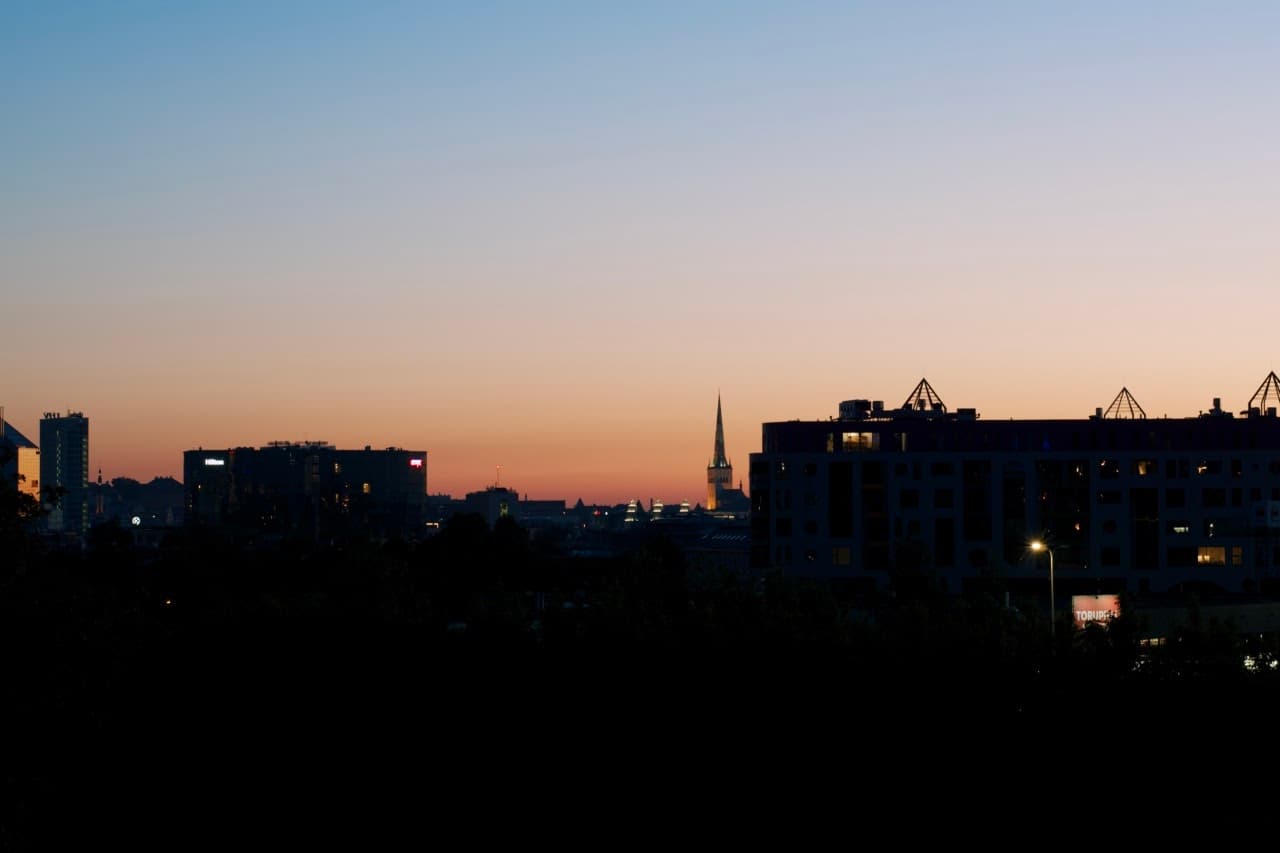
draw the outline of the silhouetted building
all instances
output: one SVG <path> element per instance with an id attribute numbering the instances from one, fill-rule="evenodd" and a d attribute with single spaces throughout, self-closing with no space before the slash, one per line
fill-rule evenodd
<path id="1" fill-rule="evenodd" d="M 572 521 L 568 514 L 565 500 L 549 500 L 545 499 L 531 500 L 526 497 L 519 502 L 519 515 L 521 524 L 532 531 L 553 527 L 563 527 L 571 525 Z"/>
<path id="2" fill-rule="evenodd" d="M 23 434 L 5 420 L 4 407 L 0 405 L 0 478 L 7 488 L 15 488 L 36 500 L 40 501 L 40 449 Z"/>
<path id="3" fill-rule="evenodd" d="M 40 423 L 40 487 L 44 502 L 50 511 L 46 519 L 47 528 L 52 532 L 83 536 L 89 529 L 89 421 L 81 412 L 69 412 L 65 415 L 45 413 Z"/>
<path id="4" fill-rule="evenodd" d="M 721 400 L 718 394 L 714 450 L 712 458 L 707 467 L 707 511 L 720 515 L 731 516 L 748 513 L 750 503 L 740 488 L 733 488 L 733 467 L 726 454 Z"/>
<path id="5" fill-rule="evenodd" d="M 480 491 L 467 493 L 464 500 L 463 512 L 478 514 L 484 517 L 488 524 L 492 526 L 499 518 L 508 517 L 516 520 L 520 520 L 521 506 L 518 493 L 508 488 L 494 485 Z"/>
<path id="6" fill-rule="evenodd" d="M 184 456 L 185 518 L 190 526 L 229 526 L 279 533 L 313 535 L 322 539 L 349 532 L 377 536 L 417 536 L 423 524 L 427 490 L 427 453 L 398 448 L 339 450 L 324 442 L 273 442 L 265 447 L 185 451 Z"/>
<path id="7" fill-rule="evenodd" d="M 1196 417 L 1148 419 L 1125 388 L 1108 409 L 1085 419 L 981 421 L 973 408 L 951 412 L 923 379 L 901 408 L 888 410 L 879 401 L 853 400 L 840 404 L 838 420 L 764 423 L 761 452 L 751 455 L 752 564 L 798 575 L 852 580 L 880 587 L 899 576 L 926 575 L 953 590 L 990 577 L 1039 591 L 1047 583 L 1047 558 L 1028 554 L 1028 540 L 1041 538 L 1053 549 L 1058 594 L 1119 590 L 1160 591 L 1192 586 L 1236 592 L 1274 584 L 1280 575 L 1280 423 L 1273 400 L 1280 395 L 1280 383 L 1273 372 L 1237 419 L 1218 404 Z"/>

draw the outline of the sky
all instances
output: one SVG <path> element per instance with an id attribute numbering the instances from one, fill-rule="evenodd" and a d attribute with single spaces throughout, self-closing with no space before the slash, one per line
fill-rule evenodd
<path id="1" fill-rule="evenodd" d="M 181 476 L 182 450 L 304 439 L 429 451 L 429 491 L 458 495 L 499 481 L 533 498 L 704 500 L 717 394 L 722 395 L 729 455 L 743 480 L 764 421 L 831 417 L 844 398 L 901 403 L 924 376 L 950 407 L 975 407 L 983 418 L 1086 417 L 1127 385 L 1150 416 L 1194 416 L 1216 397 L 1238 412 L 1279 359 L 1280 4 L 1264 2 L 671 3 L 72 3 L 2 0 L 0 27 L 0 403 L 16 427 L 34 437 L 43 411 L 80 410 L 90 418 L 91 467 L 108 477 Z"/>

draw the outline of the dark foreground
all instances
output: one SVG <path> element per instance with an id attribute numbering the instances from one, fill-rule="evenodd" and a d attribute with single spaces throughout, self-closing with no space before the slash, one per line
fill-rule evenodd
<path id="1" fill-rule="evenodd" d="M 425 544 L 285 544 L 249 549 L 217 537 L 175 536 L 157 552 L 139 553 L 125 531 L 96 530 L 87 554 L 51 552 L 35 539 L 10 529 L 0 597 L 8 755 L 5 767 L 4 845 L 41 847 L 78 825 L 67 816 L 98 814 L 107 835 L 132 832 L 174 813 L 230 816 L 295 797 L 313 803 L 352 797 L 397 779 L 455 789 L 520 783 L 538 791 L 567 770 L 628 776 L 661 769 L 670 779 L 742 765 L 758 771 L 772 761 L 846 765 L 877 754 L 1001 743 L 998 753 L 1058 754 L 1064 762 L 1081 743 L 1110 754 L 1139 738 L 1182 744 L 1220 737 L 1224 731 L 1269 737 L 1280 699 L 1275 637 L 1238 637 L 1229 626 L 1190 624 L 1160 647 L 1143 646 L 1137 615 L 1080 633 L 1061 623 L 1055 643 L 1036 603 L 1007 602 L 998 592 L 964 598 L 936 595 L 917 577 L 874 599 L 843 600 L 824 586 L 690 569 L 678 549 L 662 539 L 645 540 L 624 559 L 572 561 L 512 524 L 491 531 L 476 519 L 459 518 Z"/>

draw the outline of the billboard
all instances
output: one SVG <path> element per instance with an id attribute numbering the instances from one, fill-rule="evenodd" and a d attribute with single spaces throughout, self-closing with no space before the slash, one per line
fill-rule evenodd
<path id="1" fill-rule="evenodd" d="M 1071 597 L 1072 609 L 1074 622 L 1076 629 L 1082 629 L 1091 622 L 1099 622 L 1104 623 L 1116 617 L 1120 614 L 1119 596 L 1115 595 L 1076 595 Z"/>

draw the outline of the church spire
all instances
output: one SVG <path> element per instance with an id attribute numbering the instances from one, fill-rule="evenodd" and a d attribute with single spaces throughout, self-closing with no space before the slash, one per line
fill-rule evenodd
<path id="1" fill-rule="evenodd" d="M 716 468 L 727 468 L 731 467 L 726 455 L 722 411 L 720 396 L 718 393 L 717 398 L 717 408 L 715 441 L 713 457 L 709 467 Z"/>
<path id="2" fill-rule="evenodd" d="M 733 471 L 725 450 L 724 432 L 721 400 L 718 392 L 717 397 L 717 407 L 714 455 L 707 468 L 707 480 L 708 488 L 706 509 L 715 512 L 719 507 L 722 493 L 732 489 Z"/>

